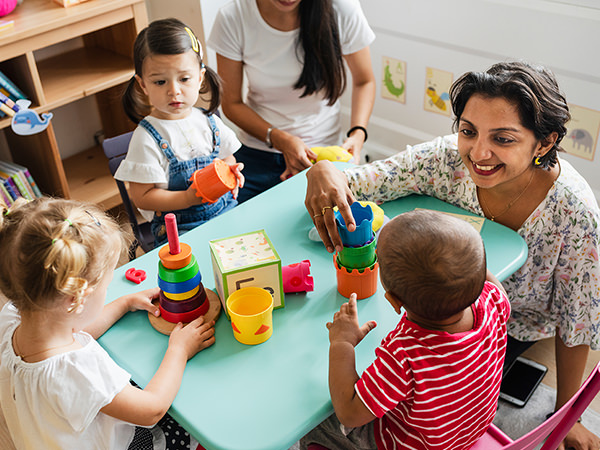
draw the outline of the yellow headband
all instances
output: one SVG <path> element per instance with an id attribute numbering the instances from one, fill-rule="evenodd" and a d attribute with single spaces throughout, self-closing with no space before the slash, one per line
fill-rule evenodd
<path id="1" fill-rule="evenodd" d="M 203 56 L 202 49 L 198 40 L 194 34 L 191 29 L 186 26 L 185 30 L 188 34 L 190 37 L 192 44 L 192 48 L 195 52 L 199 54 L 202 60 Z"/>

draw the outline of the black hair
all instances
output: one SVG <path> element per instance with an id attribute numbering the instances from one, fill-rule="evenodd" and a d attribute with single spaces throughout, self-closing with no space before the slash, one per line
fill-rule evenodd
<path id="1" fill-rule="evenodd" d="M 204 110 L 205 114 L 211 114 L 215 112 L 220 104 L 221 96 L 221 81 L 217 73 L 204 65 L 202 61 L 201 52 L 194 49 L 194 45 L 201 45 L 197 39 L 189 34 L 184 23 L 174 18 L 170 18 L 155 21 L 141 31 L 135 39 L 133 53 L 135 74 L 141 77 L 142 73 L 143 62 L 148 55 L 175 55 L 185 53 L 190 50 L 195 51 L 198 56 L 199 65 L 205 69 L 204 82 L 199 94 L 210 94 L 210 102 L 208 107 Z M 151 107 L 146 100 L 145 96 L 133 76 L 126 87 L 122 97 L 122 104 L 127 115 L 134 123 L 138 123 L 151 112 Z"/>
<path id="2" fill-rule="evenodd" d="M 523 126 L 532 131 L 538 140 L 543 141 L 548 138 L 551 133 L 556 132 L 558 137 L 552 148 L 542 157 L 539 167 L 548 169 L 557 163 L 557 151 L 564 151 L 559 145 L 567 131 L 566 124 L 571 118 L 565 96 L 561 92 L 555 77 L 551 71 L 541 66 L 532 66 L 526 62 L 499 62 L 484 72 L 467 72 L 454 82 L 450 89 L 450 98 L 455 118 L 453 126 L 455 132 L 458 128 L 458 124 L 467 102 L 473 94 L 478 94 L 492 98 L 504 98 L 517 106 Z"/>
<path id="3" fill-rule="evenodd" d="M 300 26 L 298 46 L 302 48 L 304 62 L 302 71 L 294 89 L 304 89 L 301 97 L 309 96 L 319 91 L 323 90 L 329 105 L 333 105 L 346 89 L 346 74 L 343 62 L 339 31 L 335 12 L 332 5 L 332 0 L 302 0 L 299 6 Z"/>

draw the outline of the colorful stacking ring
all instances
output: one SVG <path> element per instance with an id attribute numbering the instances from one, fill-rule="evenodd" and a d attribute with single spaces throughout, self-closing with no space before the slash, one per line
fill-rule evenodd
<path id="1" fill-rule="evenodd" d="M 158 285 L 160 289 L 166 292 L 174 294 L 181 294 L 190 291 L 200 284 L 201 280 L 201 276 L 199 272 L 197 272 L 196 275 L 188 280 L 174 283 L 165 281 L 159 276 L 158 279 Z"/>
<path id="2" fill-rule="evenodd" d="M 188 323 L 202 315 L 206 314 L 209 310 L 210 302 L 205 300 L 201 306 L 191 311 L 183 313 L 174 313 L 170 312 L 165 309 L 159 304 L 159 308 L 161 313 L 161 317 L 167 321 L 172 323 L 176 323 L 180 322 L 184 323 Z"/>
<path id="3" fill-rule="evenodd" d="M 174 255 L 170 253 L 170 249 L 168 244 L 160 248 L 159 253 L 159 257 L 161 262 L 165 268 L 173 270 L 179 269 L 188 265 L 193 257 L 191 248 L 188 244 L 184 243 L 180 243 L 180 253 Z"/>
<path id="4" fill-rule="evenodd" d="M 160 291 L 165 297 L 171 300 L 180 301 L 186 300 L 191 298 L 192 297 L 197 294 L 199 289 L 202 285 L 201 283 L 193 289 L 189 291 L 182 293 L 178 294 L 165 292 L 164 291 Z"/>
<path id="5" fill-rule="evenodd" d="M 173 283 L 178 283 L 189 280 L 195 276 L 199 273 L 199 267 L 197 262 L 194 256 L 192 254 L 192 258 L 189 264 L 184 267 L 177 269 L 169 269 L 164 266 L 161 261 L 159 264 L 159 270 L 158 274 L 159 278 L 166 282 Z"/>
<path id="6" fill-rule="evenodd" d="M 203 303 L 207 301 L 207 296 L 203 286 L 201 285 L 202 289 L 197 294 L 190 298 L 186 300 L 177 301 L 171 300 L 163 295 L 163 292 L 160 293 L 160 306 L 167 311 L 171 313 L 178 314 L 185 313 L 196 309 L 203 305 Z"/>

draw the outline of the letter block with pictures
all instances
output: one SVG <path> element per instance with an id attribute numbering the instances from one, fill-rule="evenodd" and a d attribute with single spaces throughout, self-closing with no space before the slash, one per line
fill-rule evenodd
<path id="1" fill-rule="evenodd" d="M 258 230 L 252 232 L 216 240 L 209 241 L 215 285 L 220 297 L 224 309 L 227 315 L 226 301 L 230 294 L 243 287 L 258 287 L 263 288 L 270 292 L 273 297 L 274 308 L 284 308 L 284 293 L 282 279 L 282 268 L 280 258 L 264 230 Z"/>

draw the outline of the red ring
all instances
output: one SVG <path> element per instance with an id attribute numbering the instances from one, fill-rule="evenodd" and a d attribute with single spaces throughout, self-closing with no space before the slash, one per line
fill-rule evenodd
<path id="1" fill-rule="evenodd" d="M 159 303 L 159 309 L 161 313 L 161 317 L 167 321 L 171 323 L 188 323 L 192 321 L 202 315 L 206 314 L 209 309 L 210 303 L 207 298 L 201 306 L 191 311 L 184 313 L 172 313 L 165 310 Z"/>

